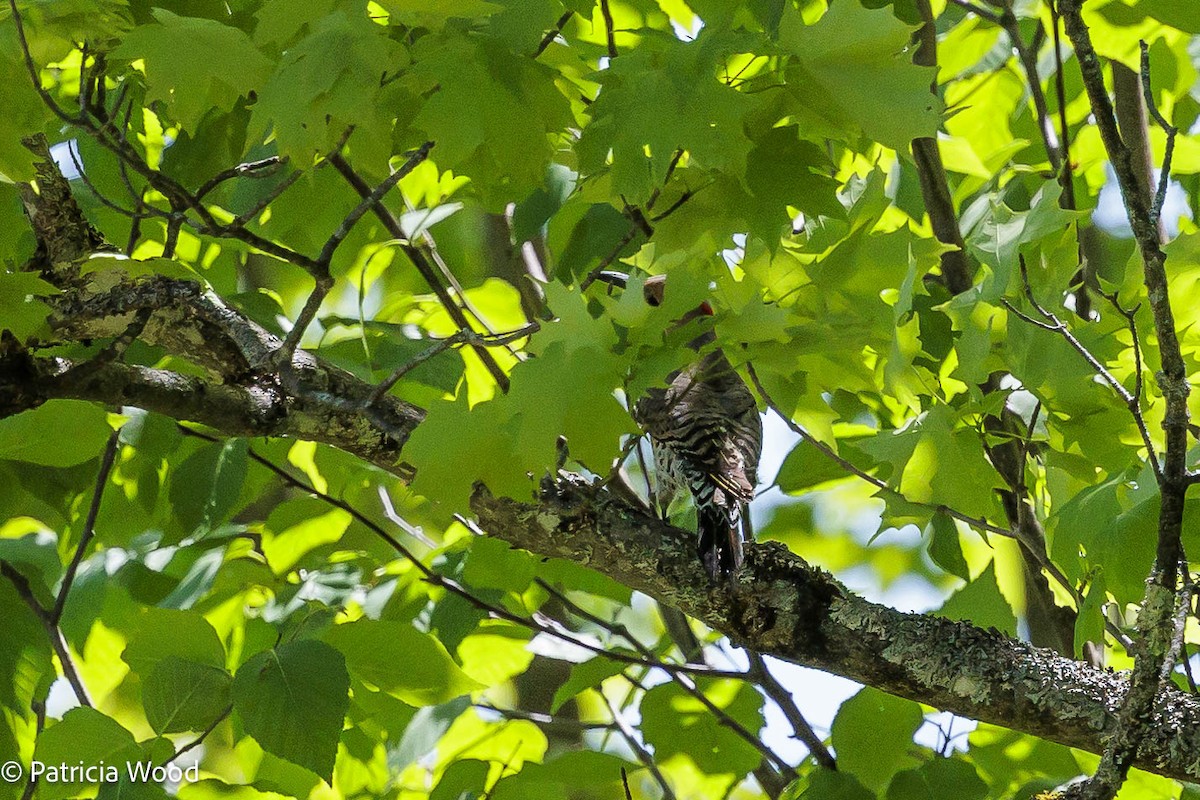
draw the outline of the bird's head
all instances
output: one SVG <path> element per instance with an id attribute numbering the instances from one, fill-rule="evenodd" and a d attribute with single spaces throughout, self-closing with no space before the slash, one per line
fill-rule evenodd
<path id="1" fill-rule="evenodd" d="M 643 285 L 643 294 L 645 301 L 649 306 L 657 308 L 663 304 L 665 296 L 665 290 L 667 279 L 667 275 L 655 275 L 647 278 Z M 679 323 L 685 323 L 698 317 L 715 315 L 712 306 L 706 301 L 702 301 L 697 307 L 680 318 Z"/>

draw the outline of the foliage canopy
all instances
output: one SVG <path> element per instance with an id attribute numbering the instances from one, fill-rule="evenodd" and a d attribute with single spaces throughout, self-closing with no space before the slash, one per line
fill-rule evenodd
<path id="1" fill-rule="evenodd" d="M 0 781 L 0 798 L 1021 798 L 1099 769 L 1123 798 L 1178 797 L 1200 753 L 1172 752 L 1191 767 L 1128 771 L 1162 674 L 1196 690 L 1179 668 L 1198 643 L 1185 553 L 1200 552 L 1187 382 L 1200 353 L 1200 19 L 1191 0 L 11 0 L 0 13 L 0 762 L 200 764 L 200 779 L 179 785 L 83 778 Z M 761 477 L 756 531 L 874 596 L 1137 670 L 1102 722 L 1068 718 L 1058 743 L 1037 738 L 1018 719 L 991 719 L 985 686 L 961 701 L 987 720 L 962 738 L 938 727 L 922 693 L 892 674 L 809 726 L 808 675 L 735 649 L 723 608 L 743 609 L 739 589 L 676 581 L 696 620 L 636 593 L 623 577 L 660 564 L 633 548 L 624 562 L 510 548 L 480 498 L 527 503 L 524 521 L 559 524 L 546 508 L 547 478 L 562 469 L 604 481 L 629 521 L 649 518 L 628 403 L 696 355 L 685 345 L 707 324 L 777 423 Z M 877 683 L 823 651 L 786 651 L 796 661 Z M 670 273 L 663 309 L 641 302 L 646 274 Z M 673 322 L 708 297 L 714 323 Z M 1104 757 L 1067 747 L 1111 731 Z M 595 280 L 601 269 L 629 269 L 623 292 Z M 987 665 L 998 687 L 1025 663 Z M 1173 187 L 1164 206 L 1157 171 L 1167 157 Z"/>

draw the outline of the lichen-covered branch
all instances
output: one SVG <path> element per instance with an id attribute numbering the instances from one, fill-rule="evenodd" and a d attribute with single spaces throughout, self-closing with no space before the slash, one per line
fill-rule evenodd
<path id="1" fill-rule="evenodd" d="M 574 475 L 547 482 L 537 501 L 523 502 L 493 496 L 479 486 L 471 504 L 483 530 L 516 546 L 588 565 L 627 585 L 682 610 L 754 651 L 840 675 L 956 714 L 1016 729 L 1077 748 L 1100 752 L 1105 737 L 1117 729 L 1116 711 L 1128 685 L 1125 678 L 973 626 L 929 615 L 903 613 L 856 597 L 833 578 L 776 543 L 751 545 L 736 583 L 728 587 L 711 585 L 694 554 L 691 536 L 615 499 L 604 490 Z M 1160 690 L 1134 765 L 1175 778 L 1194 781 L 1200 776 L 1200 699 L 1170 688 Z"/>

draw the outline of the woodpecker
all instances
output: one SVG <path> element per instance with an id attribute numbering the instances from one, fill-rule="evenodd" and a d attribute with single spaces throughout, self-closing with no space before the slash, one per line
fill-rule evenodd
<path id="1" fill-rule="evenodd" d="M 665 510 L 681 488 L 686 488 L 696 503 L 698 526 L 698 554 L 713 581 L 730 580 L 743 561 L 741 522 L 744 506 L 753 498 L 762 443 L 762 425 L 754 396 L 718 347 L 669 377 L 667 388 L 650 389 L 634 406 L 633 417 L 651 437 L 659 505 Z M 644 284 L 644 300 L 653 308 L 663 304 L 665 275 L 649 277 Z M 678 325 L 714 312 L 706 301 L 678 321 Z M 710 329 L 687 345 L 696 352 L 716 339 Z"/>

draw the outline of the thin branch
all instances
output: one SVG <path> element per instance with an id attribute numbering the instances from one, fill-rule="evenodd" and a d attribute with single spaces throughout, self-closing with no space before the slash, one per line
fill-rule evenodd
<path id="1" fill-rule="evenodd" d="M 675 800 L 676 796 L 669 784 L 656 763 L 654 757 L 638 739 L 637 734 L 611 702 L 602 692 L 598 692 L 618 731 L 639 760 L 647 769 L 661 788 L 663 800 Z"/>
<path id="2" fill-rule="evenodd" d="M 410 242 L 398 218 L 381 201 L 373 204 L 373 212 L 395 239 L 434 293 L 452 321 L 461 329 L 471 327 L 461 307 L 449 293 L 438 274 L 422 250 Z M 340 152 L 330 154 L 329 161 L 362 198 L 371 193 L 369 184 L 356 172 Z M 503 391 L 508 391 L 509 378 L 486 347 L 473 346 L 474 352 Z"/>
<path id="3" fill-rule="evenodd" d="M 1072 334 L 1067 325 L 1052 312 L 1037 301 L 1033 293 L 1024 256 L 1019 254 L 1019 266 L 1027 301 L 1049 324 L 1042 324 L 1018 311 L 1007 299 L 1003 300 L 1004 306 L 1018 315 L 1021 319 L 1058 334 L 1075 350 L 1080 354 L 1098 376 L 1113 390 L 1128 409 L 1133 417 L 1145 446 L 1157 480 L 1162 483 L 1163 474 L 1151 436 L 1140 407 L 1140 385 L 1137 392 L 1132 393 L 1122 385 L 1102 363 Z"/>
<path id="4" fill-rule="evenodd" d="M 1149 212 L 1150 222 L 1157 226 L 1164 205 L 1170 178 L 1171 163 L 1178 129 L 1167 121 L 1160 112 L 1155 102 L 1150 80 L 1149 47 L 1143 39 L 1140 43 L 1141 52 L 1140 75 L 1146 108 L 1150 115 L 1166 134 L 1166 146 L 1155 197 Z"/>
<path id="5" fill-rule="evenodd" d="M 1067 105 L 1060 26 L 1057 0 L 1049 0 L 1049 4 L 1053 34 L 1053 46 L 1055 61 L 1055 91 L 1058 109 L 1059 123 L 1058 137 L 1062 155 L 1062 171 L 1060 175 L 1060 181 L 1063 188 L 1063 206 L 1072 209 L 1077 208 L 1073 180 L 1073 167 L 1070 151 L 1070 136 L 1066 112 Z"/>
<path id="6" fill-rule="evenodd" d="M 294 476 L 251 448 L 247 453 L 250 458 L 276 475 L 289 485 L 314 496 L 324 502 L 349 514 L 413 565 L 428 582 L 462 598 L 475 607 L 499 619 L 555 637 L 575 646 L 620 662 L 651 668 L 659 668 L 671 674 L 693 674 L 703 677 L 736 679 L 743 677 L 743 673 L 712 669 L 696 665 L 678 665 L 642 658 L 611 650 L 578 637 L 544 616 L 540 619 L 525 617 L 515 614 L 500 606 L 484 601 L 458 582 L 439 573 L 428 566 L 399 540 L 373 520 L 348 503 L 319 490 L 305 481 Z M 220 442 L 219 438 L 179 425 L 179 430 L 187 435 L 213 442 Z"/>
<path id="7" fill-rule="evenodd" d="M 240 177 L 265 178 L 274 175 L 287 161 L 286 157 L 271 156 L 266 158 L 254 161 L 241 163 L 221 171 L 200 186 L 195 193 L 195 197 L 201 201 L 207 194 L 215 189 L 225 181 Z"/>
<path id="8" fill-rule="evenodd" d="M 557 20 L 553 28 L 543 37 L 533 55 L 534 59 L 538 58 L 561 33 L 564 27 L 574 14 L 574 11 L 568 10 Z"/>
<path id="9" fill-rule="evenodd" d="M 800 711 L 791 693 L 771 672 L 762 655 L 754 650 L 747 650 L 750 661 L 749 675 L 754 679 L 770 699 L 776 703 L 793 729 L 794 736 L 805 744 L 819 765 L 830 770 L 837 770 L 836 760 Z"/>
<path id="10" fill-rule="evenodd" d="M 688 675 L 695 670 L 682 671 L 675 665 L 658 660 L 654 653 L 623 625 L 605 620 L 575 604 L 562 592 L 539 577 L 537 584 L 551 594 L 571 612 L 626 640 L 652 665 L 666 670 L 684 691 L 704 705 L 721 723 L 736 733 L 745 741 L 758 750 L 791 781 L 797 776 L 794 768 L 781 758 L 769 747 L 719 707 L 714 704 Z M 721 671 L 705 667 L 700 674 L 715 678 Z M 725 673 L 725 677 L 740 680 L 746 680 L 746 673 Z"/>
<path id="11" fill-rule="evenodd" d="M 766 404 L 793 432 L 847 472 L 869 483 L 877 488 L 910 504 L 946 514 L 973 527 L 1009 538 L 1016 538 L 1010 529 L 998 526 L 982 518 L 973 517 L 941 504 L 926 503 L 907 499 L 885 481 L 861 469 L 841 456 L 829 446 L 817 439 L 783 412 L 766 391 L 760 381 L 752 364 L 748 364 L 747 368 L 753 383 Z"/>
<path id="12" fill-rule="evenodd" d="M 365 402 L 366 406 L 372 405 L 389 392 L 398 381 L 414 369 L 430 359 L 457 345 L 465 343 L 484 346 L 503 346 L 532 334 L 540 328 L 540 323 L 534 322 L 514 331 L 504 334 L 485 336 L 469 329 L 461 329 L 453 335 L 441 339 L 398 368 L 386 379 L 377 385 Z"/>
<path id="13" fill-rule="evenodd" d="M 609 4 L 609 0 L 600 0 L 600 6 L 602 15 L 604 20 L 607 46 L 607 52 L 609 59 L 615 59 L 618 55 L 615 42 L 614 22 Z"/>
<path id="14" fill-rule="evenodd" d="M 996 25 L 1000 25 L 1000 16 L 994 12 L 981 6 L 976 5 L 968 0 L 950 0 L 953 4 L 957 5 L 975 15 Z"/>
<path id="15" fill-rule="evenodd" d="M 1026 81 L 1035 109 L 1039 130 L 1047 157 L 1055 174 L 1060 172 L 1062 161 L 1059 143 L 1054 141 L 1054 132 L 1046 99 L 1042 88 L 1037 66 L 1037 55 L 1024 40 L 1020 30 L 1019 23 L 1009 2 L 999 16 L 998 22 L 1008 36 L 1026 75 Z"/>
<path id="16" fill-rule="evenodd" d="M 614 723 L 590 722 L 538 712 L 516 709 L 501 708 L 487 703 L 478 702 L 473 704 L 474 708 L 495 713 L 506 719 L 527 721 L 543 727 L 577 731 L 607 731 L 616 729 Z"/>
<path id="17" fill-rule="evenodd" d="M 324 265 L 326 271 L 337 248 L 350 232 L 359 219 L 375 206 L 380 203 L 383 197 L 414 169 L 427 158 L 434 144 L 432 141 L 426 141 L 410 155 L 404 164 L 380 183 L 377 187 L 361 199 L 360 203 L 350 212 L 326 242 L 317 259 L 318 264 Z"/>
<path id="18" fill-rule="evenodd" d="M 94 707 L 94 703 L 81 678 L 66 641 L 58 624 L 52 618 L 52 612 L 41 605 L 24 575 L 4 561 L 0 561 L 0 574 L 11 582 L 18 594 L 42 624 L 47 634 L 51 646 L 57 656 L 64 676 L 80 704 L 87 707 Z"/>
<path id="19" fill-rule="evenodd" d="M 113 466 L 119 442 L 119 430 L 114 430 L 110 435 L 103 453 L 88 513 L 73 556 L 63 576 L 54 605 L 49 614 L 49 621 L 57 627 L 63 615 L 70 590 L 86 551 L 92 540 L 104 490 Z"/>
<path id="20" fill-rule="evenodd" d="M 186 745 L 177 750 L 172 756 L 164 761 L 160 766 L 164 766 L 176 761 L 187 753 L 200 746 L 232 712 L 233 708 L 232 704 L 225 708 L 223 712 L 216 718 L 193 740 Z"/>

